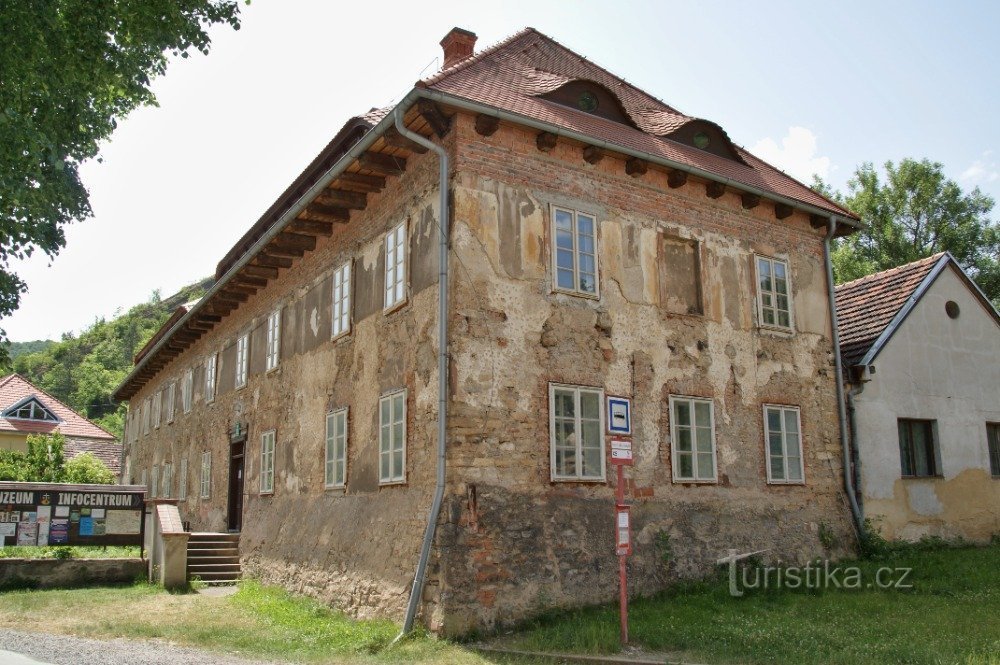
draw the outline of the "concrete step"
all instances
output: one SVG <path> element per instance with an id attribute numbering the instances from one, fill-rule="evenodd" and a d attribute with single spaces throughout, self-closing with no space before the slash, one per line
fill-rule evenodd
<path id="1" fill-rule="evenodd" d="M 188 547 L 188 557 L 207 556 L 239 556 L 238 548 L 196 548 Z"/>
<path id="2" fill-rule="evenodd" d="M 207 532 L 194 532 L 189 535 L 188 548 L 188 565 L 187 569 L 188 579 L 197 578 L 207 585 L 232 585 L 240 578 L 241 572 L 239 553 L 239 534 Z"/>

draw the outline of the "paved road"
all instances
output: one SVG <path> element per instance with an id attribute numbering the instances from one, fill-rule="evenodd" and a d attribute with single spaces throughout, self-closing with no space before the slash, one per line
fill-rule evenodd
<path id="1" fill-rule="evenodd" d="M 0 665 L 275 665 L 258 661 L 249 660 L 231 656 L 223 656 L 202 650 L 175 646 L 155 641 L 134 641 L 121 639 L 107 640 L 96 640 L 41 633 L 32 633 L 0 629 Z"/>

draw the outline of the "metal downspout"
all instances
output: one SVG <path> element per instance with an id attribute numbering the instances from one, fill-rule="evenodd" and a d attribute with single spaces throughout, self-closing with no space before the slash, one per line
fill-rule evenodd
<path id="1" fill-rule="evenodd" d="M 412 629 L 424 585 L 426 569 L 442 503 L 445 485 L 446 457 L 446 437 L 448 373 L 448 319 L 449 197 L 448 179 L 449 175 L 449 162 L 446 150 L 441 146 L 406 128 L 403 119 L 405 108 L 401 103 L 393 111 L 396 129 L 404 137 L 438 154 L 440 167 L 439 186 L 440 194 L 439 297 L 438 402 L 438 431 L 437 476 L 434 498 L 427 524 L 402 630 L 396 640 L 408 634 Z"/>
<path id="2" fill-rule="evenodd" d="M 836 308 L 834 283 L 830 244 L 836 230 L 836 218 L 830 217 L 828 221 L 828 231 L 824 241 L 824 259 L 826 263 L 828 296 L 831 320 L 832 338 L 835 361 L 836 387 L 841 444 L 843 453 L 844 477 L 845 488 L 849 501 L 852 514 L 859 536 L 863 538 L 865 533 L 863 516 L 855 492 L 851 461 L 851 451 L 847 425 L 847 417 L 843 381 L 842 359 L 840 349 L 839 326 Z"/>

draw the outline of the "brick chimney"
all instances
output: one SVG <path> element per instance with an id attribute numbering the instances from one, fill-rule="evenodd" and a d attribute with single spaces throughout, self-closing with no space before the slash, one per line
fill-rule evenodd
<path id="1" fill-rule="evenodd" d="M 476 34 L 470 31 L 455 27 L 442 39 L 440 43 L 444 51 L 444 60 L 442 69 L 446 69 L 470 56 L 474 53 L 474 47 L 477 40 Z"/>

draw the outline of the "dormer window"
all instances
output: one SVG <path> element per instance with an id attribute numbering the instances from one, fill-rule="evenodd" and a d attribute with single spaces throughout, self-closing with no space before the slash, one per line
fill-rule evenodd
<path id="1" fill-rule="evenodd" d="M 21 402 L 9 408 L 3 415 L 7 418 L 53 422 L 59 422 L 58 418 L 36 398 L 32 396 Z"/>
<path id="2" fill-rule="evenodd" d="M 633 120 L 629 117 L 617 96 L 605 87 L 593 81 L 578 79 L 569 81 L 556 89 L 539 96 L 543 99 L 618 123 L 637 128 Z"/>
<path id="3" fill-rule="evenodd" d="M 577 101 L 577 105 L 580 110 L 590 113 L 595 112 L 599 106 L 599 101 L 596 95 L 590 91 L 585 91 L 580 94 Z"/>

